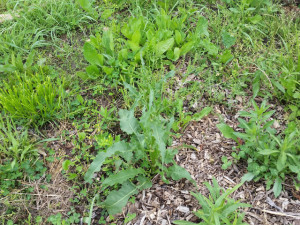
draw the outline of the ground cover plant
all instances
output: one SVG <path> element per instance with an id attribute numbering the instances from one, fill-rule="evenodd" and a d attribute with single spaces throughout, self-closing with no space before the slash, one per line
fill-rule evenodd
<path id="1" fill-rule="evenodd" d="M 299 36 L 300 14 L 299 5 L 293 1 L 247 0 L 187 0 L 128 1 L 116 0 L 21 0 L 6 0 L 0 2 L 0 218 L 1 224 L 230 224 L 294 224 L 299 217 L 300 183 L 299 114 L 300 41 Z"/>

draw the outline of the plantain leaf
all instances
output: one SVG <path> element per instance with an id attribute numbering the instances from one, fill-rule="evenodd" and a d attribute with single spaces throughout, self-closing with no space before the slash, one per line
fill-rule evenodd
<path id="1" fill-rule="evenodd" d="M 91 164 L 84 177 L 84 180 L 87 182 L 91 183 L 95 172 L 96 172 L 100 171 L 101 167 L 104 162 L 106 158 L 110 157 L 116 153 L 119 152 L 124 152 L 128 150 L 129 148 L 128 144 L 126 142 L 122 141 L 121 141 L 114 144 L 109 148 L 108 148 L 106 152 L 101 152 L 99 153 Z"/>
<path id="2" fill-rule="evenodd" d="M 191 41 L 186 43 L 181 47 L 180 52 L 180 56 L 182 56 L 186 54 L 190 51 L 191 51 L 194 46 L 194 41 Z"/>
<path id="3" fill-rule="evenodd" d="M 88 42 L 87 41 L 84 45 L 83 50 L 84 56 L 87 61 L 91 64 L 93 65 L 97 65 L 100 66 L 101 64 L 98 54 L 98 53 L 94 46 Z"/>
<path id="4" fill-rule="evenodd" d="M 174 38 L 171 38 L 160 42 L 156 44 L 155 49 L 157 56 L 161 56 L 162 55 L 167 51 L 173 47 L 174 43 Z"/>

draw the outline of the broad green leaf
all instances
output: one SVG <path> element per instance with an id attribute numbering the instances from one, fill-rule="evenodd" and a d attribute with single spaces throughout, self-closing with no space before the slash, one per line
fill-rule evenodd
<path id="1" fill-rule="evenodd" d="M 157 56 L 161 56 L 162 55 L 167 51 L 173 47 L 174 43 L 174 38 L 171 38 L 160 42 L 156 44 L 155 49 Z"/>
<path id="2" fill-rule="evenodd" d="M 94 46 L 88 42 L 87 41 L 84 45 L 83 49 L 83 53 L 85 58 L 89 63 L 93 65 L 97 65 L 100 66 L 101 64 L 98 54 L 98 53 Z"/>
<path id="3" fill-rule="evenodd" d="M 253 97 L 254 98 L 258 95 L 260 88 L 260 80 L 259 82 L 255 82 L 252 87 Z"/>
<path id="4" fill-rule="evenodd" d="M 91 2 L 88 0 L 79 0 L 75 1 L 85 10 L 88 11 L 91 6 Z"/>
<path id="5" fill-rule="evenodd" d="M 175 40 L 178 46 L 179 45 L 182 43 L 182 38 L 181 34 L 177 29 L 175 32 Z"/>
<path id="6" fill-rule="evenodd" d="M 229 48 L 235 44 L 236 40 L 237 39 L 229 34 L 229 33 L 225 31 L 225 32 L 222 33 L 222 39 L 223 43 L 226 48 Z"/>
<path id="7" fill-rule="evenodd" d="M 107 9 L 103 11 L 101 15 L 101 19 L 106 20 L 114 13 L 114 10 L 112 9 Z"/>
<path id="8" fill-rule="evenodd" d="M 175 49 L 174 47 L 174 56 L 173 61 L 177 61 L 179 59 L 181 51 L 177 46 Z"/>
<path id="9" fill-rule="evenodd" d="M 133 195 L 137 194 L 138 192 L 138 188 L 130 182 L 128 181 L 126 181 L 118 191 L 115 190 L 111 192 L 110 193 L 107 197 L 105 201 L 104 200 L 104 205 L 110 215 L 114 215 L 118 213 L 122 212 L 122 208 L 127 204 L 129 198 Z"/>
<path id="10" fill-rule="evenodd" d="M 114 174 L 105 179 L 102 184 L 104 186 L 111 186 L 117 184 L 121 184 L 127 180 L 132 178 L 140 174 L 144 173 L 144 170 L 140 168 L 138 169 L 132 168 L 130 169 L 123 170 L 115 174 Z"/>
<path id="11" fill-rule="evenodd" d="M 62 167 L 66 172 L 69 168 L 69 166 L 73 164 L 72 161 L 68 160 L 65 160 L 62 165 Z"/>
<path id="12" fill-rule="evenodd" d="M 192 120 L 197 121 L 199 121 L 204 117 L 208 115 L 209 115 L 209 114 L 212 110 L 212 108 L 210 107 L 207 107 L 203 108 L 200 112 L 193 115 Z"/>
<path id="13" fill-rule="evenodd" d="M 275 181 L 273 188 L 273 192 L 276 198 L 279 196 L 282 190 L 282 182 L 278 177 Z"/>
<path id="14" fill-rule="evenodd" d="M 280 156 L 279 157 L 276 165 L 277 169 L 279 172 L 283 170 L 287 165 L 286 164 L 287 156 L 285 152 L 281 152 Z"/>
<path id="15" fill-rule="evenodd" d="M 217 56 L 218 52 L 218 50 L 219 50 L 217 46 L 208 40 L 207 39 L 203 41 L 202 42 L 202 46 L 207 50 L 209 55 L 216 56 Z"/>
<path id="16" fill-rule="evenodd" d="M 168 168 L 169 175 L 171 176 L 173 180 L 177 181 L 181 179 L 185 178 L 191 182 L 196 186 L 197 186 L 196 182 L 193 180 L 190 174 L 185 168 L 181 167 L 176 164 L 174 164 L 174 165 Z"/>
<path id="17" fill-rule="evenodd" d="M 84 177 L 84 180 L 87 182 L 91 183 L 94 176 L 94 173 L 99 172 L 103 163 L 104 163 L 105 159 L 112 156 L 113 155 L 118 152 L 124 152 L 128 150 L 129 148 L 128 144 L 126 142 L 122 141 L 114 144 L 110 147 L 108 148 L 106 152 L 101 152 L 99 153 L 91 164 Z"/>
<path id="18" fill-rule="evenodd" d="M 108 75 L 111 75 L 113 73 L 114 69 L 115 68 L 104 66 L 102 68 L 104 72 Z"/>
<path id="19" fill-rule="evenodd" d="M 191 51 L 194 46 L 194 41 L 192 41 L 185 43 L 180 49 L 180 56 L 182 56 L 186 54 L 190 51 Z"/>
<path id="20" fill-rule="evenodd" d="M 119 118 L 121 129 L 128 134 L 133 134 L 133 133 L 137 134 L 138 132 L 139 124 L 138 126 L 138 121 L 135 117 L 134 114 L 134 110 L 126 110 L 122 109 L 118 111 L 120 112 L 119 113 L 120 119 Z"/>
<path id="21" fill-rule="evenodd" d="M 86 69 L 86 73 L 88 74 L 89 78 L 94 79 L 98 78 L 100 74 L 100 69 L 94 64 L 87 66 Z"/>
<path id="22" fill-rule="evenodd" d="M 133 52 L 137 52 L 141 47 L 136 43 L 132 41 L 128 40 L 127 42 L 130 48 Z"/>
<path id="23" fill-rule="evenodd" d="M 152 183 L 150 179 L 142 175 L 140 175 L 137 179 L 139 183 L 138 183 L 137 187 L 140 191 L 152 187 Z"/>
<path id="24" fill-rule="evenodd" d="M 232 52 L 228 49 L 226 50 L 225 50 L 223 54 L 219 56 L 220 60 L 220 62 L 226 64 L 231 61 L 234 57 L 231 53 Z"/>
<path id="25" fill-rule="evenodd" d="M 138 45 L 140 44 L 141 36 L 140 30 L 135 30 L 131 38 L 132 42 L 133 42 Z"/>
<path id="26" fill-rule="evenodd" d="M 208 30 L 208 20 L 206 18 L 202 17 L 200 17 L 197 23 L 196 31 L 197 35 L 201 37 L 203 35 L 204 35 L 208 37 L 209 35 L 207 28 Z"/>
<path id="27" fill-rule="evenodd" d="M 235 135 L 234 136 L 234 132 L 233 128 L 232 128 L 226 124 L 225 123 L 221 123 L 216 125 L 219 130 L 220 130 L 225 138 L 229 138 L 233 139 L 237 141 L 237 139 Z"/>
<path id="28" fill-rule="evenodd" d="M 113 35 L 111 31 L 112 30 L 107 30 L 103 32 L 103 37 L 102 42 L 103 46 L 106 50 L 106 53 L 110 55 L 111 56 L 115 55 L 114 54 L 114 44 Z"/>
<path id="29" fill-rule="evenodd" d="M 258 23 L 262 20 L 262 16 L 257 14 L 257 15 L 254 16 L 249 18 L 249 21 L 254 24 L 256 24 Z"/>

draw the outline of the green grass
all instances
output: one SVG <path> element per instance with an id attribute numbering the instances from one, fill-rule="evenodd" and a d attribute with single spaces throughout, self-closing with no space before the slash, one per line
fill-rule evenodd
<path id="1" fill-rule="evenodd" d="M 44 77 L 43 74 L 36 74 L 32 76 L 17 76 L 17 79 L 9 83 L 4 83 L 4 87 L 0 91 L 0 105 L 5 112 L 9 113 L 12 118 L 19 120 L 21 120 L 24 124 L 41 126 L 48 122 L 60 117 L 62 116 L 58 115 L 64 106 L 64 100 L 67 95 L 64 89 L 64 81 L 59 79 L 54 80 L 49 77 Z"/>

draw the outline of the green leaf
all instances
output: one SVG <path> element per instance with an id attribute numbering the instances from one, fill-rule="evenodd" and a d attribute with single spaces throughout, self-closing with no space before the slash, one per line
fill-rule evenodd
<path id="1" fill-rule="evenodd" d="M 193 115 L 192 120 L 197 121 L 199 121 L 204 117 L 208 115 L 209 115 L 209 114 L 212 110 L 212 108 L 210 107 L 207 107 L 203 108 L 200 112 Z"/>
<path id="2" fill-rule="evenodd" d="M 283 170 L 287 165 L 286 164 L 287 156 L 285 152 L 281 152 L 280 156 L 279 157 L 276 165 L 277 169 L 279 172 Z"/>
<path id="3" fill-rule="evenodd" d="M 223 54 L 219 56 L 220 60 L 221 63 L 226 64 L 231 61 L 234 57 L 231 53 L 232 52 L 228 49 L 226 50 L 225 50 Z"/>
<path id="4" fill-rule="evenodd" d="M 197 35 L 201 37 L 202 36 L 204 35 L 208 37 L 209 35 L 207 28 L 208 30 L 208 20 L 206 18 L 202 17 L 200 17 L 197 24 L 196 31 Z"/>
<path id="5" fill-rule="evenodd" d="M 185 178 L 195 185 L 196 186 L 197 186 L 195 181 L 192 178 L 190 174 L 185 168 L 181 167 L 176 164 L 174 164 L 174 165 L 168 168 L 168 172 L 170 176 L 171 176 L 173 180 L 177 181 L 181 179 Z"/>
<path id="6" fill-rule="evenodd" d="M 138 192 L 138 188 L 130 182 L 128 181 L 126 181 L 118 191 L 115 190 L 111 192 L 110 193 L 107 197 L 103 204 L 107 210 L 109 214 L 110 215 L 114 215 L 118 213 L 122 212 L 122 208 L 127 204 L 129 198 L 133 195 L 137 194 Z"/>
<path id="7" fill-rule="evenodd" d="M 186 43 L 181 47 L 180 52 L 180 56 L 182 56 L 186 54 L 190 51 L 191 51 L 194 46 L 194 41 L 191 41 Z"/>
<path id="8" fill-rule="evenodd" d="M 138 184 L 137 188 L 141 191 L 142 190 L 147 189 L 151 187 L 152 187 L 152 183 L 150 179 L 144 176 L 140 175 L 137 179 L 139 183 Z"/>
<path id="9" fill-rule="evenodd" d="M 111 56 L 115 55 L 114 54 L 114 44 L 113 35 L 111 31 L 112 30 L 105 30 L 103 34 L 103 38 L 102 42 L 103 46 L 106 50 L 106 53 L 110 55 Z"/>
<path id="10" fill-rule="evenodd" d="M 235 212 L 238 208 L 247 207 L 251 207 L 251 205 L 250 204 L 242 203 L 235 203 L 235 204 L 228 207 L 222 212 L 222 216 L 226 217 L 230 214 Z"/>
<path id="11" fill-rule="evenodd" d="M 175 49 L 174 47 L 174 58 L 171 60 L 176 61 L 179 59 L 181 51 L 180 50 L 177 46 Z"/>
<path id="12" fill-rule="evenodd" d="M 68 170 L 70 165 L 72 165 L 72 161 L 68 160 L 65 160 L 62 165 L 62 167 L 66 172 Z"/>
<path id="13" fill-rule="evenodd" d="M 93 65 L 97 65 L 100 66 L 101 64 L 100 60 L 98 56 L 98 53 L 94 46 L 88 42 L 87 41 L 84 45 L 83 49 L 83 53 L 85 58 L 89 63 Z"/>
<path id="14" fill-rule="evenodd" d="M 241 182 L 242 180 L 242 184 L 243 183 L 247 181 L 249 182 L 250 181 L 254 178 L 255 175 L 252 173 L 248 173 L 250 172 L 246 173 L 247 174 L 243 175 Z"/>
<path id="15" fill-rule="evenodd" d="M 157 56 L 161 56 L 162 55 L 167 51 L 172 48 L 172 47 L 174 44 L 174 38 L 171 38 L 160 42 L 156 44 L 155 49 Z"/>
<path id="16" fill-rule="evenodd" d="M 256 24 L 258 23 L 262 20 L 262 16 L 257 14 L 257 15 L 254 16 L 249 18 L 249 21 L 254 24 Z"/>
<path id="17" fill-rule="evenodd" d="M 141 36 L 140 30 L 135 30 L 131 38 L 132 42 L 133 42 L 138 45 L 140 44 Z"/>
<path id="18" fill-rule="evenodd" d="M 114 144 L 109 148 L 108 148 L 106 152 L 101 152 L 99 153 L 91 164 L 84 177 L 84 180 L 87 182 L 91 183 L 94 175 L 94 173 L 99 172 L 103 163 L 104 163 L 105 159 L 112 156 L 113 155 L 118 152 L 124 152 L 128 150 L 129 148 L 128 144 L 126 142 L 122 141 Z"/>
<path id="19" fill-rule="evenodd" d="M 125 182 L 125 181 L 134 177 L 140 174 L 144 173 L 144 170 L 140 168 L 138 169 L 133 168 L 129 169 L 123 170 L 115 174 L 114 174 L 105 179 L 102 184 L 104 186 L 112 186 L 116 184 L 121 184 Z"/>
<path id="20" fill-rule="evenodd" d="M 119 113 L 120 119 L 119 118 L 121 129 L 128 134 L 133 134 L 133 133 L 137 134 L 139 126 L 138 121 L 135 117 L 134 114 L 134 110 L 130 110 L 130 111 L 122 109 L 118 111 L 120 112 Z"/>
<path id="21" fill-rule="evenodd" d="M 177 29 L 175 32 L 175 40 L 178 46 L 179 45 L 182 43 L 182 38 L 181 34 Z"/>
<path id="22" fill-rule="evenodd" d="M 264 150 L 260 150 L 258 153 L 262 155 L 270 155 L 275 153 L 279 153 L 279 151 L 278 150 L 266 149 L 262 149 Z"/>
<path id="23" fill-rule="evenodd" d="M 202 42 L 202 46 L 207 50 L 209 55 L 216 56 L 217 56 L 218 52 L 218 47 L 214 44 L 208 40 L 207 39 Z"/>
<path id="24" fill-rule="evenodd" d="M 128 40 L 127 43 L 128 43 L 130 48 L 133 52 L 137 52 L 141 47 L 136 43 L 132 41 Z"/>
<path id="25" fill-rule="evenodd" d="M 93 64 L 86 67 L 86 72 L 89 78 L 94 79 L 98 78 L 100 74 L 100 70 L 97 65 Z"/>
<path id="26" fill-rule="evenodd" d="M 273 192 L 276 198 L 279 196 L 282 190 L 282 182 L 278 177 L 275 181 L 273 188 Z"/>
<path id="27" fill-rule="evenodd" d="M 254 98 L 258 95 L 260 88 L 260 81 L 256 82 L 255 82 L 252 87 L 253 94 L 253 98 Z"/>
<path id="28" fill-rule="evenodd" d="M 163 163 L 164 163 L 166 152 L 166 144 L 164 138 L 165 134 L 165 130 L 163 128 L 161 124 L 157 123 L 152 123 L 151 126 L 151 128 L 153 132 L 153 134 L 152 134 L 156 141 L 156 142 L 158 145 L 161 157 L 162 164 Z"/>
<path id="29" fill-rule="evenodd" d="M 230 138 L 235 140 L 236 142 L 237 140 L 237 139 L 235 135 L 234 136 L 234 132 L 233 128 L 232 128 L 226 124 L 225 123 L 221 123 L 216 125 L 217 127 L 222 133 L 225 138 Z"/>
<path id="30" fill-rule="evenodd" d="M 279 82 L 272 79 L 271 78 L 271 83 L 276 87 L 283 93 L 285 93 L 285 89 Z"/>
<path id="31" fill-rule="evenodd" d="M 229 34 L 229 33 L 225 31 L 225 32 L 222 33 L 222 39 L 223 43 L 226 48 L 229 48 L 235 44 L 236 40 L 237 39 Z"/>

